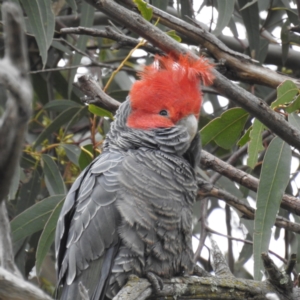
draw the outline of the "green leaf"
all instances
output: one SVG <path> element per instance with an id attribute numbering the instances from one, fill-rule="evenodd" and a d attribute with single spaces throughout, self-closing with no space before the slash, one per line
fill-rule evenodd
<path id="1" fill-rule="evenodd" d="M 79 161 L 79 156 L 81 152 L 80 146 L 79 148 L 78 146 L 71 144 L 61 144 L 65 151 L 67 156 L 70 160 L 72 162 L 76 165 L 79 166 L 78 159 Z"/>
<path id="2" fill-rule="evenodd" d="M 291 113 L 295 112 L 296 111 L 300 110 L 300 95 L 298 95 L 298 97 L 293 101 L 286 107 L 285 106 L 285 111 L 290 114 Z"/>
<path id="3" fill-rule="evenodd" d="M 245 133 L 240 139 L 237 143 L 237 145 L 241 147 L 245 145 L 246 143 L 250 141 L 250 133 L 252 129 L 252 126 L 250 126 Z"/>
<path id="4" fill-rule="evenodd" d="M 259 184 L 257 194 L 256 204 L 257 208 L 255 213 L 253 242 L 254 252 L 254 280 L 261 280 L 262 276 L 261 270 L 263 269 L 263 266 L 260 253 L 268 251 L 271 234 L 271 229 L 275 222 L 276 216 L 278 212 L 283 195 L 289 181 L 291 160 L 291 147 L 278 137 L 275 137 L 270 144 L 266 152 L 262 166 Z"/>
<path id="5" fill-rule="evenodd" d="M 282 53 L 282 63 L 284 67 L 287 59 L 289 51 L 290 45 L 290 39 L 289 41 L 290 32 L 289 28 L 290 26 L 290 22 L 288 19 L 283 25 L 281 29 L 281 35 Z"/>
<path id="6" fill-rule="evenodd" d="M 62 177 L 56 163 L 54 161 L 52 157 L 46 154 L 42 155 L 43 166 L 45 177 L 45 182 L 50 195 L 66 194 L 66 188 Z"/>
<path id="7" fill-rule="evenodd" d="M 94 18 L 94 10 L 95 10 L 91 5 L 87 5 L 85 2 L 81 4 L 81 11 L 80 26 L 85 27 L 91 28 L 93 24 Z M 77 43 L 76 48 L 84 52 L 86 48 L 87 40 L 88 42 L 89 37 L 85 35 L 80 35 L 77 41 Z M 68 94 L 70 97 L 72 89 L 74 79 L 76 72 L 77 74 L 77 69 L 74 69 L 70 71 L 70 73 L 68 87 Z M 81 54 L 76 52 L 72 60 L 72 66 L 78 65 L 80 63 L 82 56 Z"/>
<path id="8" fill-rule="evenodd" d="M 40 134 L 33 145 L 33 149 L 39 145 L 54 132 L 60 129 L 60 127 L 69 121 L 82 107 L 83 106 L 75 106 L 69 108 L 65 110 L 60 114 L 51 122 L 49 126 L 46 127 Z"/>
<path id="9" fill-rule="evenodd" d="M 201 130 L 201 134 L 202 144 L 204 146 L 210 142 L 214 140 L 219 146 L 225 149 L 229 149 L 235 144 L 241 133 L 244 127 L 246 121 L 248 117 L 248 113 L 244 110 L 240 108 L 234 108 L 226 111 L 220 117 L 216 118 L 209 123 Z"/>
<path id="10" fill-rule="evenodd" d="M 36 39 L 40 52 L 42 59 L 43 65 L 45 66 L 47 59 L 48 50 L 52 42 L 53 36 L 54 35 L 55 17 L 52 11 L 51 5 L 51 1 L 47 0 L 22 0 L 22 5 L 28 17 L 29 24 L 32 31 Z"/>
<path id="11" fill-rule="evenodd" d="M 176 41 L 180 43 L 182 39 L 181 38 L 181 37 L 177 35 L 175 30 L 169 30 L 171 31 L 167 31 L 166 34 Z"/>
<path id="12" fill-rule="evenodd" d="M 94 145 L 91 144 L 83 146 L 83 150 L 81 150 L 81 151 L 78 162 L 79 162 L 79 166 L 81 170 L 85 169 L 93 160 L 94 159 L 93 150 L 93 146 Z"/>
<path id="13" fill-rule="evenodd" d="M 213 34 L 217 36 L 221 34 L 222 30 L 228 25 L 231 18 L 233 14 L 234 10 L 234 8 L 235 0 L 225 0 L 227 1 L 222 0 L 218 0 L 217 3 L 218 10 L 219 14 L 218 13 L 218 18 L 215 30 L 214 29 Z"/>
<path id="14" fill-rule="evenodd" d="M 262 144 L 262 135 L 264 128 L 264 126 L 259 120 L 255 119 L 253 123 L 252 129 L 250 132 L 250 140 L 248 148 L 248 155 L 247 164 L 250 168 L 254 168 L 257 162 L 258 157 L 258 153 L 263 150 L 264 150 L 264 148 Z"/>
<path id="15" fill-rule="evenodd" d="M 47 198 L 35 204 L 21 213 L 12 220 L 10 224 L 11 226 L 11 231 L 12 235 L 13 243 L 15 243 L 43 229 L 46 223 L 54 208 L 65 196 L 63 195 L 56 195 Z"/>
<path id="16" fill-rule="evenodd" d="M 21 169 L 19 165 L 17 165 L 10 185 L 9 194 L 7 195 L 7 199 L 10 200 L 11 200 L 15 199 L 17 191 L 18 191 L 20 183 L 20 179 Z"/>
<path id="17" fill-rule="evenodd" d="M 284 104 L 292 102 L 294 98 L 294 96 L 298 94 L 299 92 L 299 90 L 295 83 L 290 80 L 286 80 L 277 87 L 277 99 L 271 104 L 271 108 L 274 108 Z"/>
<path id="18" fill-rule="evenodd" d="M 251 55 L 252 58 L 257 58 L 259 53 L 260 47 L 260 31 L 259 27 L 260 21 L 259 13 L 258 4 L 259 3 L 255 2 L 250 6 L 249 6 L 244 9 L 240 10 L 240 13 L 243 19 L 244 23 L 247 33 Z M 248 3 L 248 0 L 238 0 L 239 5 L 244 8 Z"/>
<path id="19" fill-rule="evenodd" d="M 298 129 L 299 132 L 300 130 L 300 118 L 296 113 L 292 113 L 288 115 L 288 119 L 289 123 Z"/>
<path id="20" fill-rule="evenodd" d="M 146 2 L 142 0 L 133 0 L 133 1 L 137 6 L 137 7 L 144 19 L 147 19 L 145 20 L 150 21 L 152 17 L 153 13 L 153 12 L 152 8 L 148 7 Z"/>
<path id="21" fill-rule="evenodd" d="M 40 237 L 37 248 L 36 257 L 36 268 L 37 274 L 39 274 L 44 259 L 48 252 L 48 251 L 54 240 L 55 234 L 56 225 L 58 220 L 61 209 L 63 205 L 64 200 L 61 200 L 54 208 L 48 220 Z"/>
<path id="22" fill-rule="evenodd" d="M 259 1 L 257 0 L 253 0 L 249 2 L 241 8 L 240 7 L 240 11 L 241 11 L 252 5 L 257 2 Z"/>
<path id="23" fill-rule="evenodd" d="M 89 111 L 94 114 L 101 117 L 108 117 L 113 120 L 113 114 L 110 112 L 102 108 L 101 108 L 98 106 L 91 104 L 88 107 Z"/>
<path id="24" fill-rule="evenodd" d="M 46 110 L 61 112 L 69 108 L 73 107 L 82 108 L 83 106 L 76 102 L 69 100 L 53 100 L 49 102 L 43 107 Z"/>

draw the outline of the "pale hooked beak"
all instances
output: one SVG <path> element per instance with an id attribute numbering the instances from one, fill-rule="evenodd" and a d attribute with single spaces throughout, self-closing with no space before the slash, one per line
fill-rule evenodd
<path id="1" fill-rule="evenodd" d="M 190 141 L 192 141 L 196 134 L 198 130 L 198 121 L 194 114 L 192 114 L 184 118 L 177 122 L 177 125 L 180 125 L 185 127 L 186 128 L 190 138 Z"/>

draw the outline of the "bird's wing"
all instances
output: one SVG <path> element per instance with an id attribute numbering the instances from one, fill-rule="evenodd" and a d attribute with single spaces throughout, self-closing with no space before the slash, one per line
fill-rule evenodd
<path id="1" fill-rule="evenodd" d="M 115 205 L 117 194 L 119 188 L 118 175 L 123 158 L 122 154 L 113 152 L 106 152 L 97 158 L 77 179 L 68 194 L 58 221 L 55 240 L 57 264 L 58 280 L 59 284 L 63 284 L 61 299 L 81 299 L 79 293 L 78 286 L 80 281 L 89 291 L 91 299 L 99 299 L 105 296 L 105 290 L 107 281 L 111 268 L 111 264 L 118 249 L 119 245 L 119 239 L 117 231 L 117 227 L 120 217 Z"/>
<path id="2" fill-rule="evenodd" d="M 180 272 L 172 265 L 172 258 L 186 260 L 190 261 L 190 257 L 185 257 L 179 258 L 183 251 L 183 241 L 180 239 L 186 236 L 189 244 L 191 239 L 191 206 L 195 198 L 195 192 L 196 186 L 194 180 L 194 176 L 187 161 L 181 158 L 158 151 L 148 151 L 141 148 L 139 150 L 128 151 L 127 155 L 122 164 L 123 168 L 120 177 L 120 194 L 116 204 L 122 217 L 122 225 L 119 229 L 119 233 L 125 246 L 131 249 L 140 257 L 147 256 L 147 267 L 143 270 L 150 271 L 163 276 L 172 276 Z M 138 273 L 139 262 L 131 264 L 132 268 Z M 112 272 L 114 277 L 119 270 L 114 270 L 117 266 L 116 261 Z M 126 265 L 125 260 L 126 256 L 120 263 L 124 269 Z M 188 251 L 188 256 L 192 255 L 192 251 Z M 179 268 L 181 264 L 179 261 L 176 266 Z M 190 266 L 190 263 L 183 263 Z"/>

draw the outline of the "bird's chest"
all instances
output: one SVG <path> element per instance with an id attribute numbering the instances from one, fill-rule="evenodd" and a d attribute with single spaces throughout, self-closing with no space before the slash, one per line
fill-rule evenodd
<path id="1" fill-rule="evenodd" d="M 167 277 L 177 275 L 182 271 L 183 260 L 187 265 L 191 265 L 191 241 L 192 219 L 192 207 L 196 194 L 197 188 L 193 172 L 190 166 L 184 159 L 159 152 L 151 151 L 138 154 L 133 153 L 124 160 L 122 174 L 120 177 L 121 188 L 119 198 L 117 204 L 122 220 L 119 232 L 126 246 L 139 256 L 142 265 L 142 269 L 146 270 L 153 271 L 159 275 Z"/>

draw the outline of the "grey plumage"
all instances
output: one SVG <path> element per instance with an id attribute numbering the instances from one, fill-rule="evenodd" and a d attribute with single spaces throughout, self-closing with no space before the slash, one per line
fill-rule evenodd
<path id="1" fill-rule="evenodd" d="M 197 188 L 194 169 L 199 162 L 199 134 L 191 141 L 187 130 L 182 126 L 144 130 L 131 129 L 125 124 L 131 109 L 128 100 L 121 105 L 105 142 L 103 152 L 80 176 L 73 185 L 67 197 L 58 221 L 56 236 L 56 249 L 58 281 L 60 287 L 61 299 L 79 299 L 78 286 L 80 281 L 89 291 L 90 299 L 103 299 L 113 297 L 126 282 L 130 274 L 145 276 L 148 271 L 165 278 L 191 273 L 193 269 L 193 257 L 191 241 L 192 225 L 192 206 L 196 196 Z"/>

